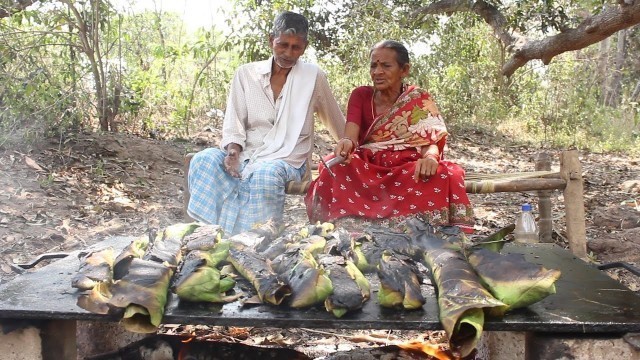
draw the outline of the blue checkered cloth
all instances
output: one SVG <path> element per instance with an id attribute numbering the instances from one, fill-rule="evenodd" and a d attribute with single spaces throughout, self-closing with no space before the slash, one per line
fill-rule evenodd
<path id="1" fill-rule="evenodd" d="M 305 165 L 298 169 L 282 160 L 263 161 L 252 174 L 245 179 L 240 179 L 230 176 L 224 169 L 224 162 L 225 152 L 217 148 L 209 148 L 194 155 L 190 163 L 188 181 L 189 190 L 191 195 L 187 211 L 193 219 L 206 223 L 221 225 L 227 235 L 233 235 L 251 229 L 254 224 L 263 223 L 271 219 L 278 221 L 283 219 L 285 196 L 285 186 L 288 181 L 300 181 L 305 171 Z M 246 161 L 241 168 L 246 166 Z"/>

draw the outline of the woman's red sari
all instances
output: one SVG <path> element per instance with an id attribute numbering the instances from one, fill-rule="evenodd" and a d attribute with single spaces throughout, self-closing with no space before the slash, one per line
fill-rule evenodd
<path id="1" fill-rule="evenodd" d="M 436 174 L 424 180 L 415 181 L 413 177 L 417 160 L 421 158 L 421 147 L 437 144 L 442 154 L 448 132 L 436 106 L 426 91 L 416 87 L 410 87 L 398 99 L 389 111 L 374 119 L 373 123 L 360 138 L 363 144 L 358 147 L 349 163 L 340 164 L 331 168 L 335 178 L 321 165 L 318 178 L 313 181 L 305 199 L 309 218 L 313 221 L 333 221 L 344 217 L 363 218 L 376 221 L 390 219 L 399 222 L 408 217 L 417 216 L 434 225 L 458 225 L 466 232 L 473 232 L 473 212 L 465 190 L 463 169 L 456 164 L 441 159 Z"/>

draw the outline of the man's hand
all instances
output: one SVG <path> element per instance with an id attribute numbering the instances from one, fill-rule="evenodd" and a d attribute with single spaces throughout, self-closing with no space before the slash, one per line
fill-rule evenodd
<path id="1" fill-rule="evenodd" d="M 418 179 L 426 180 L 430 176 L 434 175 L 436 173 L 439 163 L 432 157 L 428 157 L 426 158 L 422 158 L 416 161 L 416 167 L 414 175 L 414 179 L 416 183 L 420 180 Z"/>
<path id="2" fill-rule="evenodd" d="M 240 167 L 240 163 L 239 159 L 240 151 L 235 147 L 228 146 L 227 154 L 224 159 L 224 167 L 227 172 L 232 176 L 238 178 L 242 177 L 241 176 L 239 171 Z"/>

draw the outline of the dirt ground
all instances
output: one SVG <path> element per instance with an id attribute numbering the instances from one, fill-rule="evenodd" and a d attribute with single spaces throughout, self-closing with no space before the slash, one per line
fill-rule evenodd
<path id="1" fill-rule="evenodd" d="M 43 139 L 32 145 L 18 149 L 0 148 L 0 281 L 7 281 L 16 276 L 15 265 L 31 261 L 40 254 L 81 249 L 115 235 L 141 235 L 151 228 L 160 228 L 183 220 L 183 159 L 185 154 L 217 143 L 219 133 L 204 131 L 191 138 L 188 142 L 162 141 L 121 134 L 85 134 L 63 139 Z M 579 152 L 584 175 L 587 236 L 591 261 L 602 263 L 624 260 L 634 266 L 640 266 L 640 208 L 637 203 L 640 193 L 639 159 L 619 154 L 602 154 Z M 460 164 L 470 173 L 515 172 L 533 170 L 536 156 L 541 150 L 536 147 L 513 143 L 500 134 L 477 131 L 452 131 L 447 158 Z M 521 202 L 537 203 L 537 196 L 531 193 L 470 194 L 475 209 L 477 234 L 487 234 L 514 221 Z M 559 245 L 567 247 L 562 192 L 552 193 L 554 240 Z M 294 223 L 306 222 L 302 196 L 288 196 L 286 215 Z M 634 291 L 640 291 L 640 279 L 624 269 L 606 270 L 609 275 Z M 316 154 L 326 154 L 332 145 L 321 131 L 316 142 Z M 553 169 L 559 169 L 559 149 L 546 149 L 551 153 Z"/>

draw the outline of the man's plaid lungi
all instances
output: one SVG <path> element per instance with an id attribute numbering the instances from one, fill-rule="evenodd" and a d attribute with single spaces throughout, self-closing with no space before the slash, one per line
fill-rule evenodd
<path id="1" fill-rule="evenodd" d="M 226 153 L 219 148 L 209 148 L 194 155 L 190 163 L 188 182 L 189 189 L 191 196 L 187 211 L 190 216 L 196 220 L 210 224 L 216 224 L 221 225 L 228 236 L 248 230 L 256 223 L 263 223 L 271 219 L 278 221 L 283 219 L 285 195 L 285 186 L 288 181 L 300 181 L 305 171 L 305 165 L 298 169 L 281 160 L 264 161 L 247 179 L 240 179 L 230 176 L 224 169 L 223 161 Z M 247 166 L 245 161 L 242 167 Z"/>

